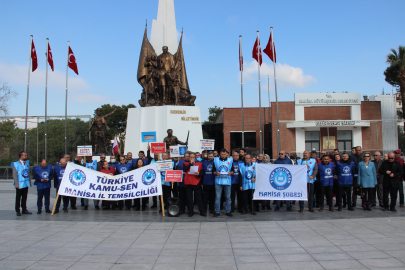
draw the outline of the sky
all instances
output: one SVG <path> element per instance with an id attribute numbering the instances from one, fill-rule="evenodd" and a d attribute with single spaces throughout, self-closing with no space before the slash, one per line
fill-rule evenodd
<path id="1" fill-rule="evenodd" d="M 239 64 L 239 38 L 241 34 L 244 60 L 244 107 L 259 107 L 258 74 L 257 62 L 251 57 L 258 30 L 262 48 L 268 43 L 271 25 L 273 27 L 277 58 L 276 70 L 279 101 L 294 101 L 294 93 L 359 92 L 363 95 L 372 95 L 391 92 L 393 87 L 385 82 L 383 73 L 387 66 L 385 60 L 391 49 L 405 44 L 405 29 L 400 22 L 405 8 L 405 0 L 393 1 L 301 1 L 183 0 L 174 0 L 177 30 L 184 29 L 183 48 L 189 85 L 192 94 L 197 96 L 196 105 L 200 107 L 202 120 L 207 120 L 209 107 L 241 107 L 241 90 Z M 136 79 L 139 57 L 146 20 L 148 21 L 148 38 L 150 34 L 152 22 L 157 16 L 158 0 L 126 1 L 4 1 L 0 2 L 2 13 L 0 20 L 0 82 L 6 82 L 19 96 L 10 103 L 10 116 L 25 116 L 30 42 L 30 35 L 33 35 L 39 66 L 31 75 L 29 103 L 29 115 L 45 115 L 45 66 L 46 38 L 49 38 L 54 60 L 55 71 L 48 70 L 48 115 L 64 115 L 67 53 L 68 40 L 77 60 L 79 76 L 69 69 L 69 84 L 68 115 L 92 115 L 97 107 L 106 103 L 120 105 L 131 103 L 137 105 L 142 89 Z M 261 106 L 268 106 L 268 88 L 271 100 L 275 101 L 274 88 L 273 63 L 265 54 L 261 68 Z"/>

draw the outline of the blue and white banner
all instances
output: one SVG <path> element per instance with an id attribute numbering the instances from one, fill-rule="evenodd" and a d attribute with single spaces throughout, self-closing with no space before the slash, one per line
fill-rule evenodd
<path id="1" fill-rule="evenodd" d="M 290 200 L 307 201 L 307 170 L 305 165 L 295 165 L 273 164 L 257 164 L 256 169 L 256 187 L 253 200 Z"/>
<path id="2" fill-rule="evenodd" d="M 134 199 L 144 197 L 156 196 L 162 194 L 161 177 L 156 164 L 152 164 L 138 169 L 114 176 L 109 175 L 80 166 L 72 163 L 68 163 L 65 170 L 59 189 L 58 194 L 64 196 L 79 197 L 100 200 L 115 200 Z"/>

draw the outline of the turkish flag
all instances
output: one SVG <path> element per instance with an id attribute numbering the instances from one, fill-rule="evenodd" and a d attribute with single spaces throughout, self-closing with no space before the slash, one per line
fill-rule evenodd
<path id="1" fill-rule="evenodd" d="M 54 67 L 52 54 L 51 49 L 49 43 L 48 44 L 48 62 L 52 70 L 53 71 L 54 71 Z"/>
<path id="2" fill-rule="evenodd" d="M 113 155 L 115 155 L 115 154 L 120 152 L 120 148 L 116 137 L 114 137 L 113 150 Z M 70 49 L 70 47 L 68 48 Z M 68 50 L 70 51 L 72 50 Z M 70 56 L 70 53 L 69 54 Z"/>
<path id="3" fill-rule="evenodd" d="M 38 67 L 37 56 L 36 51 L 33 40 L 32 39 L 31 51 L 32 67 L 32 72 L 34 72 L 37 68 Z"/>
<path id="4" fill-rule="evenodd" d="M 240 39 L 239 48 L 239 61 L 240 71 L 243 71 L 243 59 L 242 50 L 241 41 Z"/>
<path id="5" fill-rule="evenodd" d="M 69 68 L 71 68 L 78 76 L 78 70 L 76 60 L 73 52 L 70 46 L 69 46 L 68 63 Z"/>
<path id="6" fill-rule="evenodd" d="M 252 52 L 252 56 L 259 64 L 260 66 L 262 63 L 262 52 L 261 50 L 259 37 L 258 36 L 254 45 L 253 51 Z"/>
<path id="7" fill-rule="evenodd" d="M 276 63 L 276 56 L 275 45 L 273 39 L 272 34 L 271 32 L 270 37 L 268 43 L 266 47 L 263 51 L 265 53 L 266 53 L 273 62 Z M 274 60 L 273 57 L 273 49 L 274 51 Z"/>

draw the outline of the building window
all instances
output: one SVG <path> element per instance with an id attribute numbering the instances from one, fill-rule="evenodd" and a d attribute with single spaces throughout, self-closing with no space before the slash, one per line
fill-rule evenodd
<path id="1" fill-rule="evenodd" d="M 320 132 L 318 131 L 306 131 L 305 134 L 305 150 L 312 151 L 314 150 L 318 152 L 320 151 Z"/>
<path id="2" fill-rule="evenodd" d="M 352 144 L 352 131 L 350 130 L 337 130 L 337 134 L 338 148 L 341 153 L 343 152 L 347 152 L 349 153 L 351 152 Z"/>
<path id="3" fill-rule="evenodd" d="M 256 148 L 256 132 L 244 132 L 244 144 L 245 148 Z M 232 132 L 230 133 L 231 145 L 231 149 L 240 148 L 242 148 L 242 132 Z"/>

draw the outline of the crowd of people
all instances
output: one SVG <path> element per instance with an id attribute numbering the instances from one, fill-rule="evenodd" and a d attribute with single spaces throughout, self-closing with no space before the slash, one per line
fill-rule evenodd
<path id="1" fill-rule="evenodd" d="M 404 207 L 403 181 L 402 177 L 404 163 L 399 150 L 386 154 L 383 159 L 380 152 L 375 152 L 372 157 L 369 152 L 363 153 L 360 146 L 353 147 L 351 153 L 340 153 L 336 148 L 332 155 L 323 150 L 319 159 L 316 151 L 304 151 L 302 158 L 289 155 L 283 150 L 278 153 L 279 157 L 272 163 L 268 154 L 251 155 L 244 149 L 230 153 L 224 148 L 219 151 L 187 152 L 182 158 L 170 158 L 168 153 L 150 155 L 150 147 L 148 146 L 147 154 L 140 150 L 136 159 L 132 154 L 112 156 L 108 163 L 106 155 L 100 155 L 100 161 L 93 160 L 92 156 L 87 156 L 84 161 L 79 155 L 71 162 L 69 154 L 62 157 L 54 167 L 44 159 L 39 165 L 34 167 L 32 178 L 29 168 L 29 161 L 26 152 L 20 152 L 18 161 L 12 163 L 14 185 L 16 189 L 16 199 L 15 210 L 18 216 L 32 213 L 27 210 L 26 204 L 28 189 L 32 185 L 31 178 L 37 187 L 37 214 L 41 214 L 43 206 L 46 213 L 51 213 L 50 202 L 51 185 L 52 179 L 57 193 L 66 167 L 69 162 L 110 175 L 118 175 L 163 160 L 171 160 L 173 169 L 183 171 L 182 182 L 173 184 L 165 180 L 165 171 L 161 172 L 163 202 L 157 203 L 157 196 L 115 201 L 93 200 L 94 210 L 111 209 L 145 211 L 148 205 L 151 209 L 159 207 L 161 212 L 168 208 L 170 197 L 179 197 L 180 214 L 185 214 L 187 209 L 188 216 L 193 217 L 196 204 L 200 216 L 206 216 L 210 213 L 215 217 L 220 216 L 221 210 L 225 209 L 225 215 L 231 217 L 236 210 L 242 215 L 249 214 L 255 215 L 262 210 L 272 210 L 271 204 L 275 205 L 274 211 L 279 211 L 285 203 L 290 212 L 295 201 L 276 200 L 272 203 L 268 200 L 253 200 L 256 177 L 256 164 L 307 165 L 307 202 L 299 200 L 299 212 L 303 213 L 306 203 L 309 212 L 315 212 L 314 208 L 319 208 L 319 213 L 325 210 L 325 198 L 330 211 L 346 209 L 353 212 L 359 195 L 362 200 L 363 210 L 371 211 L 377 204 L 385 211 L 396 211 L 396 202 L 399 191 L 400 197 L 400 207 Z M 77 210 L 76 197 L 58 196 L 54 213 L 58 213 L 61 205 L 64 212 L 68 214 L 68 209 Z M 81 205 L 85 211 L 89 209 L 89 199 L 81 198 Z M 333 197 L 337 198 L 333 206 Z"/>

